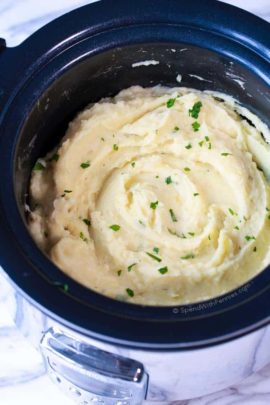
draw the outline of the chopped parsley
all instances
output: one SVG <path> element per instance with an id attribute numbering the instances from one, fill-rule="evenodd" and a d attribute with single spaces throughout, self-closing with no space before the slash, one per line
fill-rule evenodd
<path id="1" fill-rule="evenodd" d="M 104 137 L 101 137 L 101 141 L 105 142 L 103 141 L 105 141 Z"/>
<path id="2" fill-rule="evenodd" d="M 270 210 L 267 206 L 266 208 L 266 211 L 269 212 L 270 212 Z"/>
<path id="3" fill-rule="evenodd" d="M 128 288 L 127 287 L 126 292 L 128 295 L 128 296 L 133 297 L 134 297 L 134 291 L 132 289 Z"/>
<path id="4" fill-rule="evenodd" d="M 256 246 L 253 248 L 253 252 L 256 252 L 257 251 L 257 247 Z"/>
<path id="5" fill-rule="evenodd" d="M 156 262 L 160 262 L 163 260 L 161 258 L 157 257 L 158 256 L 151 254 L 153 253 L 145 252 L 148 256 L 154 260 L 158 261 Z"/>
<path id="6" fill-rule="evenodd" d="M 155 202 L 151 202 L 150 204 L 150 208 L 154 210 L 157 208 L 159 202 L 157 201 Z"/>
<path id="7" fill-rule="evenodd" d="M 175 126 L 174 129 L 175 133 L 177 130 L 178 132 L 180 128 L 177 126 Z"/>
<path id="8" fill-rule="evenodd" d="M 239 230 L 241 229 L 237 226 L 235 226 L 234 229 Z"/>
<path id="9" fill-rule="evenodd" d="M 145 225 L 142 220 L 137 221 L 143 226 L 145 226 Z"/>
<path id="10" fill-rule="evenodd" d="M 154 252 L 158 254 L 159 252 L 159 248 L 158 247 L 154 247 L 153 250 Z"/>
<path id="11" fill-rule="evenodd" d="M 55 155 L 54 153 L 48 161 L 50 162 L 54 161 L 58 161 L 59 157 L 59 154 L 55 153 Z"/>
<path id="12" fill-rule="evenodd" d="M 85 162 L 81 163 L 80 167 L 84 169 L 88 168 L 89 166 L 90 168 L 90 161 L 88 160 Z"/>
<path id="13" fill-rule="evenodd" d="M 224 152 L 220 154 L 222 155 L 220 156 L 226 156 L 224 157 L 231 155 L 231 153 Z"/>
<path id="14" fill-rule="evenodd" d="M 191 109 L 189 109 L 189 116 L 191 116 L 193 118 L 197 119 L 199 115 L 202 105 L 201 101 L 199 101 L 195 103 Z"/>
<path id="15" fill-rule="evenodd" d="M 119 148 L 117 144 L 113 144 L 113 149 L 114 151 L 118 151 Z"/>
<path id="16" fill-rule="evenodd" d="M 254 236 L 250 235 L 246 235 L 245 238 L 247 241 L 254 240 L 256 239 Z"/>
<path id="17" fill-rule="evenodd" d="M 199 196 L 199 193 L 193 193 L 193 195 L 194 197 Z"/>
<path id="18" fill-rule="evenodd" d="M 84 220 L 83 218 L 83 222 L 88 226 L 92 225 L 91 224 L 91 221 L 89 219 L 85 218 Z"/>
<path id="19" fill-rule="evenodd" d="M 228 212 L 229 211 L 231 215 L 236 216 L 237 216 L 237 214 L 232 208 L 228 208 Z"/>
<path id="20" fill-rule="evenodd" d="M 64 193 L 71 193 L 73 191 L 71 190 L 64 190 Z"/>
<path id="21" fill-rule="evenodd" d="M 199 142 L 198 143 L 201 148 L 202 147 L 204 142 L 203 140 Z"/>
<path id="22" fill-rule="evenodd" d="M 172 183 L 172 179 L 171 176 L 170 176 L 166 178 L 165 181 L 166 184 L 171 184 Z"/>
<path id="23" fill-rule="evenodd" d="M 45 169 L 45 166 L 39 161 L 37 161 L 34 166 L 33 169 L 35 171 L 40 171 Z"/>
<path id="24" fill-rule="evenodd" d="M 85 242 L 87 242 L 87 239 L 83 233 L 84 232 L 80 232 L 80 238 Z"/>
<path id="25" fill-rule="evenodd" d="M 185 166 L 184 171 L 187 172 L 191 171 L 191 169 L 187 167 L 186 168 Z"/>
<path id="26" fill-rule="evenodd" d="M 192 147 L 192 146 L 190 143 L 184 147 L 187 149 L 191 149 Z"/>
<path id="27" fill-rule="evenodd" d="M 211 150 L 212 149 L 212 145 L 209 141 L 208 149 Z"/>
<path id="28" fill-rule="evenodd" d="M 171 218 L 173 222 L 177 222 L 178 221 L 174 212 L 173 209 L 169 209 L 169 211 Z"/>
<path id="29" fill-rule="evenodd" d="M 113 230 L 114 231 L 119 231 L 121 229 L 120 225 L 114 224 L 109 227 L 109 228 Z"/>
<path id="30" fill-rule="evenodd" d="M 158 271 L 161 272 L 159 273 L 163 275 L 167 273 L 168 271 L 167 265 L 166 267 L 159 268 Z"/>
<path id="31" fill-rule="evenodd" d="M 118 270 L 117 272 L 118 276 L 120 276 L 122 272 L 122 270 Z"/>
<path id="32" fill-rule="evenodd" d="M 193 237 L 195 236 L 195 233 L 193 232 L 188 232 L 189 235 Z"/>
<path id="33" fill-rule="evenodd" d="M 209 242 L 211 239 L 211 235 L 209 233 L 208 238 Z"/>
<path id="34" fill-rule="evenodd" d="M 196 256 L 192 253 L 188 254 L 186 256 L 182 256 L 181 259 L 183 260 L 194 259 L 195 257 Z"/>
<path id="35" fill-rule="evenodd" d="M 69 288 L 69 285 L 65 283 L 57 282 L 53 282 L 53 285 L 60 288 L 61 289 L 65 292 L 68 292 Z"/>
<path id="36" fill-rule="evenodd" d="M 205 136 L 206 143 L 207 142 L 211 141 L 209 140 L 211 139 L 207 136 Z"/>
<path id="37" fill-rule="evenodd" d="M 131 165 L 134 169 L 135 165 L 135 162 L 133 161 L 132 163 L 131 161 Z"/>
<path id="38" fill-rule="evenodd" d="M 195 132 L 199 131 L 200 125 L 200 123 L 196 121 L 192 123 L 192 127 L 194 131 Z"/>
<path id="39" fill-rule="evenodd" d="M 167 101 L 166 106 L 167 104 L 167 108 L 170 108 L 174 106 L 176 99 L 177 98 L 171 98 Z"/>
<path id="40" fill-rule="evenodd" d="M 127 267 L 128 272 L 130 272 L 132 269 L 137 263 L 134 263 L 130 265 Z"/>

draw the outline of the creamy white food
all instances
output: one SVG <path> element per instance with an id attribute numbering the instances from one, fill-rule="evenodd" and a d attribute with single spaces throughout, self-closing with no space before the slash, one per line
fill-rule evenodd
<path id="1" fill-rule="evenodd" d="M 263 269 L 270 261 L 270 205 L 269 166 L 270 148 L 262 136 L 269 139 L 269 130 L 258 118 L 229 98 L 224 102 L 212 94 L 181 88 L 154 87 L 145 89 L 137 86 L 123 91 L 113 98 L 105 99 L 88 107 L 71 122 L 64 138 L 58 148 L 37 162 L 32 173 L 30 189 L 32 211 L 29 220 L 30 231 L 34 239 L 60 269 L 80 283 L 100 293 L 114 298 L 147 305 L 173 305 L 200 301 L 226 292 L 244 283 Z M 255 126 L 239 115 L 238 112 L 248 117 Z"/>

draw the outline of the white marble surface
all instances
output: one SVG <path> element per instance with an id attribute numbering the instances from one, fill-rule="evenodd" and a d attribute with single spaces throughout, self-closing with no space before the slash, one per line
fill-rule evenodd
<path id="1" fill-rule="evenodd" d="M 6 311 L 5 303 L 8 298 L 0 287 L 0 405 L 49 405 L 72 405 L 73 401 L 64 395 L 53 385 L 45 374 L 40 356 L 30 345 L 15 329 Z M 72 9 L 92 2 L 83 0 L 0 0 L 0 36 L 6 39 L 8 46 L 14 46 L 18 44 L 33 32 L 46 23 Z M 256 405 L 270 405 L 270 364 L 263 369 L 237 385 L 217 393 L 189 401 L 182 401 L 173 403 L 179 405 L 229 405 L 233 404 Z M 227 2 L 246 9 L 270 21 L 270 0 L 228 0 Z"/>

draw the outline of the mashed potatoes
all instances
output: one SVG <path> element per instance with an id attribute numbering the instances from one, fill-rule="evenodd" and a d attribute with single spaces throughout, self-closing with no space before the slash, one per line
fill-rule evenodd
<path id="1" fill-rule="evenodd" d="M 172 305 L 199 301 L 228 291 L 242 284 L 262 270 L 270 261 L 270 187 L 267 180 L 269 176 L 270 148 L 261 135 L 269 136 L 268 129 L 258 118 L 228 98 L 224 101 L 212 94 L 180 88 L 157 87 L 145 89 L 136 86 L 123 91 L 114 98 L 105 99 L 87 108 L 71 122 L 65 137 L 58 149 L 37 162 L 32 173 L 30 192 L 33 208 L 29 220 L 30 231 L 37 243 L 65 273 L 87 287 L 114 298 L 147 305 Z M 235 111 L 249 117 L 248 121 Z"/>

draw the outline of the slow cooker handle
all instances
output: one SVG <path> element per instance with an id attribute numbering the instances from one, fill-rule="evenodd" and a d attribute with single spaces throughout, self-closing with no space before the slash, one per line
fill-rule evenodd
<path id="1" fill-rule="evenodd" d="M 75 401 L 81 403 L 79 404 L 97 402 L 103 405 L 138 405 L 142 403 L 146 396 L 148 381 L 148 376 L 140 362 L 111 353 L 100 349 L 87 343 L 76 339 L 54 328 L 50 328 L 44 335 L 41 342 L 41 350 L 50 376 L 67 394 L 72 396 Z"/>

